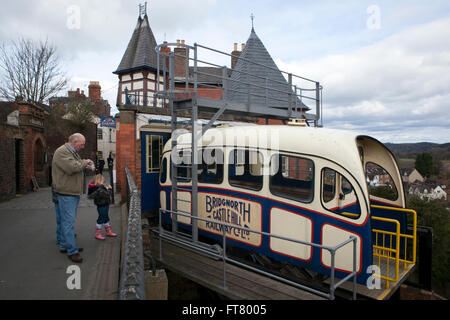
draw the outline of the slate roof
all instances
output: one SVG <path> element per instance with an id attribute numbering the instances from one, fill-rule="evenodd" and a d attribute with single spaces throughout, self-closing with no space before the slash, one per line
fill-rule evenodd
<path id="1" fill-rule="evenodd" d="M 146 69 L 157 70 L 157 55 L 155 51 L 157 44 L 154 36 L 149 24 L 147 14 L 143 18 L 139 17 L 135 28 L 126 50 L 118 67 L 114 74 L 119 74 L 140 69 Z"/>
<path id="2" fill-rule="evenodd" d="M 255 30 L 252 28 L 251 33 L 241 54 L 240 57 L 245 59 L 238 59 L 234 70 L 231 75 L 231 79 L 229 96 L 230 100 L 243 103 L 248 103 L 248 92 L 250 92 L 250 103 L 255 104 L 266 105 L 266 82 L 265 78 L 268 78 L 267 86 L 270 90 L 267 90 L 268 102 L 268 106 L 287 110 L 289 98 L 288 92 L 292 92 L 291 88 L 281 72 L 278 68 L 262 42 L 256 34 Z M 297 99 L 297 107 L 306 111 L 311 110 Z M 253 84 L 250 87 L 247 83 Z"/>

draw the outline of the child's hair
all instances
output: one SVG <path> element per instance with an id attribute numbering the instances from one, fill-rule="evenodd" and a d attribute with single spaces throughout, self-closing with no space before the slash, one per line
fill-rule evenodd
<path id="1" fill-rule="evenodd" d="M 106 180 L 104 176 L 100 174 L 96 174 L 91 182 L 91 184 L 97 185 L 101 185 L 105 183 Z"/>

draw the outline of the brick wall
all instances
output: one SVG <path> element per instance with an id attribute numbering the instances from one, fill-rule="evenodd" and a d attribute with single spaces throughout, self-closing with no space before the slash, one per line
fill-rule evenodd
<path id="1" fill-rule="evenodd" d="M 0 146 L 0 161 L 2 165 L 0 167 L 0 201 L 3 200 L 9 199 L 15 196 L 16 191 L 15 174 L 15 140 L 11 138 L 4 136 L 8 135 L 5 131 L 9 130 L 4 125 L 0 125 L 0 136 L 2 136 L 2 142 Z"/>
<path id="2" fill-rule="evenodd" d="M 23 132 L 21 132 L 19 128 L 0 123 L 0 137 L 2 137 L 2 142 L 0 146 L 0 201 L 7 200 L 13 198 L 17 192 L 23 192 L 25 188 L 25 181 L 24 158 L 25 158 L 23 144 Z M 16 189 L 16 156 L 19 156 L 19 190 Z M 16 154 L 16 139 L 19 139 L 19 154 Z"/>
<path id="3" fill-rule="evenodd" d="M 141 140 L 139 139 L 140 140 L 136 140 L 135 144 L 136 160 L 135 158 L 136 163 L 135 180 L 136 185 L 142 193 L 142 163 L 141 158 L 142 154 L 141 149 Z"/>
<path id="4" fill-rule="evenodd" d="M 101 87 L 98 82 L 94 81 L 91 81 L 88 87 L 89 93 L 89 98 L 92 102 L 99 101 L 101 98 Z"/>
<path id="5" fill-rule="evenodd" d="M 198 87 L 197 92 L 198 97 L 220 100 L 222 99 L 222 88 L 199 88 Z M 192 96 L 191 94 L 177 93 L 176 92 L 175 97 L 178 99 L 182 99 L 191 98 Z M 189 90 L 193 92 L 193 88 L 189 88 Z M 184 86 L 183 89 L 184 91 Z"/>
<path id="6" fill-rule="evenodd" d="M 117 179 L 117 188 L 121 193 L 122 199 L 126 199 L 126 185 L 125 166 L 128 166 L 136 183 L 136 166 L 137 162 L 136 151 L 136 136 L 135 128 L 134 111 L 121 111 L 118 120 L 119 124 L 118 129 L 116 132 L 116 157 Z"/>

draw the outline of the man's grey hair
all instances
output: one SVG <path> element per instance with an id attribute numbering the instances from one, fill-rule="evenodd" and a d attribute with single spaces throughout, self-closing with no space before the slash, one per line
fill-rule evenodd
<path id="1" fill-rule="evenodd" d="M 85 137 L 81 134 L 79 133 L 75 133 L 70 136 L 69 135 L 68 141 L 69 143 L 73 143 L 78 141 L 84 138 Z"/>

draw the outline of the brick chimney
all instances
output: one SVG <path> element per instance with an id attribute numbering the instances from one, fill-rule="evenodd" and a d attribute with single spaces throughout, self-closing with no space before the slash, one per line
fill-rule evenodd
<path id="1" fill-rule="evenodd" d="M 90 83 L 88 87 L 89 91 L 89 100 L 93 102 L 101 100 L 101 86 L 100 86 L 98 81 L 90 81 Z"/>
<path id="2" fill-rule="evenodd" d="M 171 48 L 167 45 L 167 41 L 165 41 L 164 40 L 163 45 L 160 50 L 160 52 L 162 52 L 167 55 L 171 52 Z M 168 71 L 169 65 L 169 58 L 170 57 L 166 56 L 166 71 Z M 163 59 L 164 55 L 161 55 L 160 59 Z M 161 69 L 162 67 L 162 60 L 161 62 Z M 162 69 L 161 70 L 162 72 Z"/>
<path id="3" fill-rule="evenodd" d="M 186 49 L 184 45 L 185 44 L 185 40 L 181 40 L 181 44 L 180 45 L 180 40 L 177 40 L 177 46 L 178 47 L 174 48 L 174 53 L 179 56 L 174 56 L 174 69 L 175 77 L 180 77 L 185 78 L 186 70 Z"/>
<path id="4" fill-rule="evenodd" d="M 237 62 L 238 62 L 238 58 L 241 54 L 241 51 L 238 51 L 237 46 L 239 44 L 235 43 L 234 44 L 234 49 L 231 53 L 231 55 L 234 55 L 231 58 L 231 68 L 234 69 Z M 244 44 L 243 44 L 242 49 L 243 51 L 244 45 Z"/>

